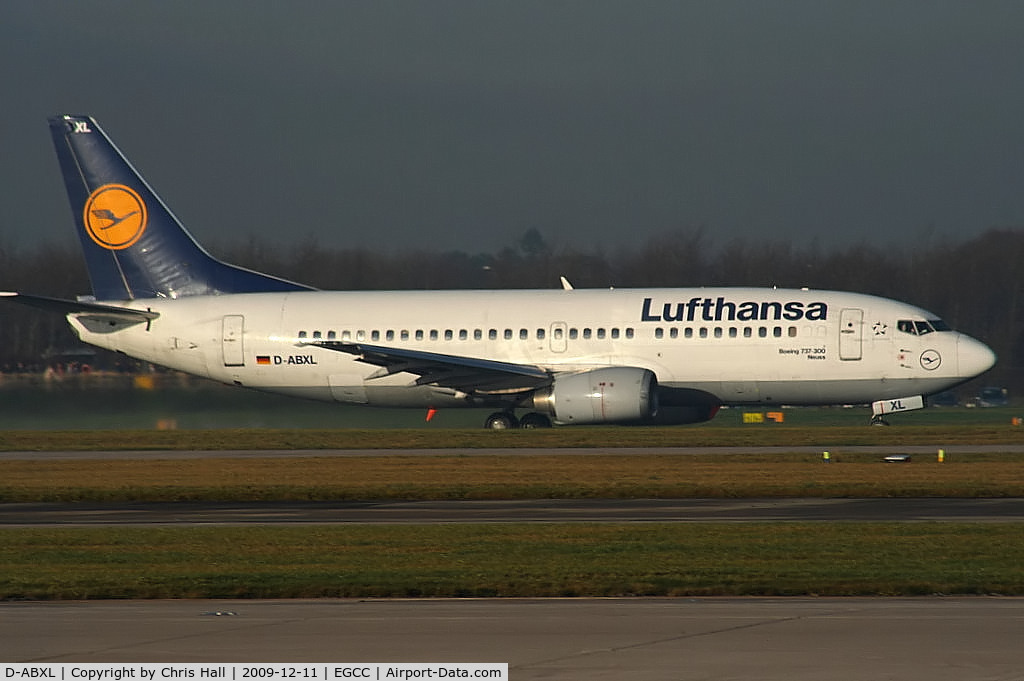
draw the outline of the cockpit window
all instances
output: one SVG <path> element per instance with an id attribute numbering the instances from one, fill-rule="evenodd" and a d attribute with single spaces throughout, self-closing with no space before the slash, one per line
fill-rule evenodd
<path id="1" fill-rule="evenodd" d="M 901 332 L 921 336 L 934 332 L 941 331 L 951 331 L 951 328 L 942 319 L 933 319 L 931 320 L 899 320 L 897 323 L 897 329 Z"/>

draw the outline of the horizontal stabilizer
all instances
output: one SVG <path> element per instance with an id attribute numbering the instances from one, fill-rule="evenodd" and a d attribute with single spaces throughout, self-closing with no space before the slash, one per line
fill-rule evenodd
<path id="1" fill-rule="evenodd" d="M 87 313 L 93 316 L 122 321 L 148 322 L 159 317 L 159 313 L 148 310 L 141 310 L 91 302 L 69 300 L 42 296 L 28 295 L 15 292 L 0 292 L 0 299 L 36 308 L 64 314 Z"/>

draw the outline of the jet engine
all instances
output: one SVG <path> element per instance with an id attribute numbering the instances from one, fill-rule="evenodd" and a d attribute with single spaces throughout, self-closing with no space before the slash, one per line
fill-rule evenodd
<path id="1" fill-rule="evenodd" d="M 631 367 L 608 367 L 583 372 L 556 376 L 551 386 L 535 393 L 532 398 L 532 408 L 550 413 L 556 424 L 602 424 L 640 422 L 652 419 L 658 412 L 657 380 L 653 372 L 646 369 Z"/>

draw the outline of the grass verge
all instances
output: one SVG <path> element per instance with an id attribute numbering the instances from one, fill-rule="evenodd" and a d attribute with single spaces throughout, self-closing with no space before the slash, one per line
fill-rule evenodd
<path id="1" fill-rule="evenodd" d="M 190 450 L 376 449 L 483 448 L 580 448 L 760 446 L 816 446 L 871 445 L 894 446 L 936 443 L 940 446 L 957 444 L 988 445 L 1024 443 L 1024 429 L 1011 426 L 1009 416 L 1003 423 L 965 423 L 954 425 L 905 425 L 888 428 L 873 428 L 865 426 L 748 426 L 706 425 L 675 427 L 577 427 L 534 430 L 490 431 L 479 429 L 332 430 L 296 429 L 152 430 L 0 431 L 0 451 Z"/>
<path id="2" fill-rule="evenodd" d="M 0 597 L 7 599 L 395 597 L 468 597 L 786 595 L 874 595 L 985 594 L 1024 595 L 1024 528 L 1016 525 L 914 524 L 878 524 L 812 524 L 747 524 L 489 525 L 197 528 L 117 528 L 7 529 L 0 532 Z"/>
<path id="3" fill-rule="evenodd" d="M 35 502 L 312 501 L 603 498 L 923 497 L 1024 497 L 1024 455 L 966 455 L 948 458 L 946 463 L 919 460 L 909 464 L 885 464 L 879 455 L 844 455 L 839 450 L 832 465 L 810 455 L 633 455 L 431 456 L 256 458 L 45 460 L 0 461 L 0 502 Z"/>

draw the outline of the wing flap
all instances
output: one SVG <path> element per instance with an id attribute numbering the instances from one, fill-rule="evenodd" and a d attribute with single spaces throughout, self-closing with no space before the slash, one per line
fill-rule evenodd
<path id="1" fill-rule="evenodd" d="M 340 341 L 312 341 L 304 344 L 354 355 L 362 362 L 381 367 L 369 379 L 376 379 L 400 373 L 416 374 L 415 385 L 434 385 L 451 388 L 472 394 L 506 394 L 529 391 L 550 384 L 552 377 L 548 371 L 536 366 L 414 350 Z"/>

